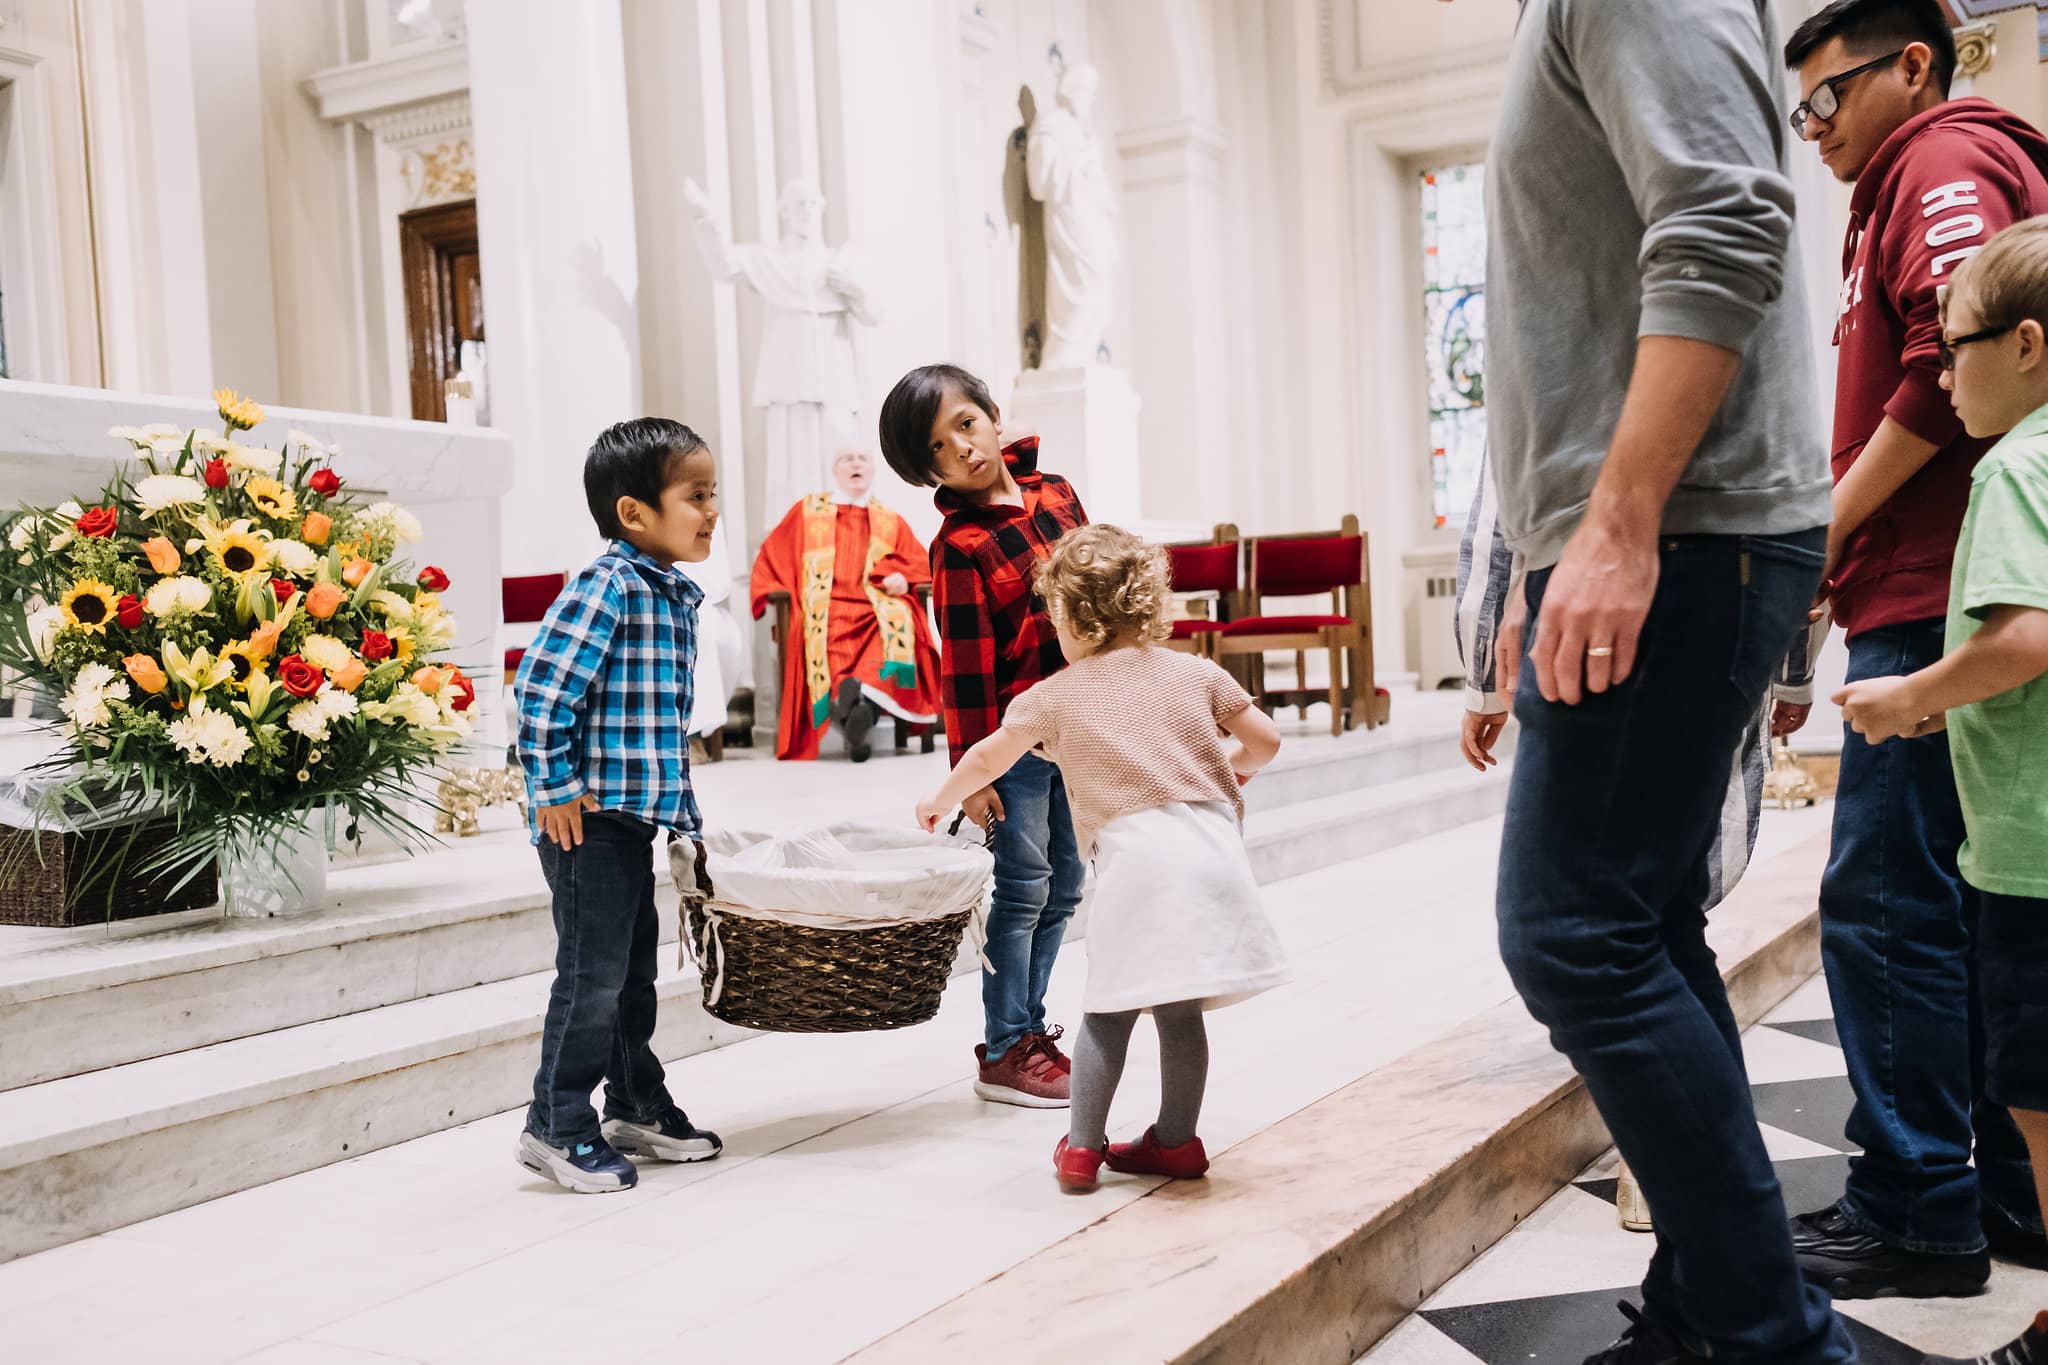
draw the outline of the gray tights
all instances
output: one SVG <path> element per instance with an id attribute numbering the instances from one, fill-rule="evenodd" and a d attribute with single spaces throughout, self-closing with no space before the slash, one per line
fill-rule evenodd
<path id="1" fill-rule="evenodd" d="M 1156 1128 L 1157 1140 L 1166 1147 L 1178 1146 L 1193 1138 L 1204 1094 L 1209 1053 L 1201 1001 L 1181 1001 L 1152 1009 L 1161 1045 L 1161 1105 Z M 1141 1011 L 1084 1015 L 1074 1052 L 1071 1093 L 1069 1145 L 1106 1150 L 1106 1121 L 1111 1102 L 1125 1065 L 1130 1037 Z"/>

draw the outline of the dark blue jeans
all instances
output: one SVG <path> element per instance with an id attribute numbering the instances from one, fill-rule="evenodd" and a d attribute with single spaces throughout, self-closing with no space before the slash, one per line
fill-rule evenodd
<path id="1" fill-rule="evenodd" d="M 1806 1286 L 1796 1264 L 1782 1195 L 1755 1118 L 1738 1028 L 1705 933 L 1709 867 L 1729 772 L 1773 670 L 1800 628 L 1820 575 L 1824 532 L 1773 537 L 1666 537 L 1661 546 L 1659 582 L 1629 680 L 1576 706 L 1545 702 L 1525 661 L 1515 709 L 1521 727 L 1501 853 L 1497 907 L 1503 958 L 1525 1002 L 1581 1076 L 1655 1213 L 1657 1247 L 1642 1289 L 1646 1315 L 1705 1354 L 1795 1365 L 1834 1365 L 1854 1359 L 1854 1348 L 1822 1290 Z M 1528 577 L 1532 642 L 1551 573 Z"/>
<path id="2" fill-rule="evenodd" d="M 1971 949 L 1980 912 L 1980 894 L 1961 879 L 1956 862 L 1965 831 L 1945 733 L 1872 745 L 1845 727 L 1830 860 L 1821 889 L 1822 956 L 1856 1101 L 1846 1133 L 1860 1154 L 1852 1160 L 1842 1211 L 1852 1224 L 1910 1252 L 1962 1254 L 1984 1249 L 1979 1193 L 2014 1223 L 2039 1230 L 2041 1221 L 2023 1140 L 2007 1112 L 1982 1098 L 1983 1040 Z M 1944 622 L 1930 620 L 1868 630 L 1849 640 L 1849 681 L 1908 674 L 1937 662 L 1943 655 Z"/>
<path id="3" fill-rule="evenodd" d="M 983 974 L 986 1057 L 993 1062 L 1027 1035 L 1046 1032 L 1044 997 L 1067 924 L 1078 905 L 1084 889 L 1086 870 L 1080 859 L 1062 776 L 1057 766 L 1036 754 L 1029 754 L 994 784 L 1006 812 L 993 844 L 995 884 L 987 925 L 986 954 L 994 969 Z"/>
<path id="4" fill-rule="evenodd" d="M 650 1046 L 655 1027 L 659 921 L 655 903 L 654 826 L 612 812 L 585 812 L 583 844 L 565 852 L 545 838 L 538 847 L 542 868 L 553 895 L 553 915 L 559 942 L 527 1130 L 556 1148 L 597 1139 L 601 1128 L 590 1098 L 600 1079 L 605 1082 L 605 1116 L 652 1122 L 671 1104 L 663 1069 Z"/>

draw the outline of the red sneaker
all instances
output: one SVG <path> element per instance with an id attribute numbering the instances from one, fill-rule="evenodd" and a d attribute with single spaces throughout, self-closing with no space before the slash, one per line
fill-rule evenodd
<path id="1" fill-rule="evenodd" d="M 992 1063 L 986 1060 L 986 1045 L 977 1045 L 975 1050 L 980 1072 L 973 1089 L 984 1100 L 1036 1108 L 1063 1108 L 1069 1106 L 1070 1082 L 1067 1070 L 1035 1038 L 1027 1037 L 1014 1045 L 999 1059 Z"/>
<path id="2" fill-rule="evenodd" d="M 1158 1142 L 1155 1128 L 1149 1128 L 1137 1143 L 1110 1144 L 1105 1160 L 1111 1169 L 1120 1173 L 1162 1175 L 1176 1179 L 1195 1179 L 1204 1176 L 1210 1165 L 1199 1136 L 1175 1147 L 1164 1147 Z"/>
<path id="3" fill-rule="evenodd" d="M 1071 1074 L 1072 1066 L 1071 1059 L 1057 1047 L 1057 1042 L 1064 1034 L 1064 1026 L 1054 1025 L 1049 1032 L 1028 1037 L 1024 1042 L 1035 1047 L 1050 1058 L 1063 1074 Z"/>
<path id="4" fill-rule="evenodd" d="M 1063 1188 L 1077 1192 L 1093 1191 L 1099 1184 L 1099 1171 L 1105 1160 L 1105 1153 L 1097 1149 L 1072 1147 L 1064 1136 L 1055 1147 L 1054 1164 L 1057 1180 Z"/>

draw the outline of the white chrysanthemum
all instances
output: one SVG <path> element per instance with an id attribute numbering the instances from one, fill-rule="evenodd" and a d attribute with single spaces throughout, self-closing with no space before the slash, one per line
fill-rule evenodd
<path id="1" fill-rule="evenodd" d="M 161 580 L 151 586 L 144 599 L 145 609 L 152 615 L 163 617 L 184 613 L 196 613 L 209 608 L 212 598 L 212 589 L 203 580 L 181 575 Z"/>
<path id="2" fill-rule="evenodd" d="M 144 425 L 141 429 L 144 434 L 152 439 L 163 437 L 176 437 L 182 441 L 188 433 L 188 429 L 176 424 L 157 422 Z"/>
<path id="3" fill-rule="evenodd" d="M 310 578 L 317 570 L 323 558 L 310 547 L 297 540 L 273 540 L 269 545 L 270 561 L 275 566 L 294 576 Z"/>
<path id="4" fill-rule="evenodd" d="M 39 529 L 48 537 L 47 548 L 51 553 L 65 548 L 74 538 L 76 521 L 82 514 L 82 510 L 76 502 L 67 502 L 50 513 L 25 515 L 10 528 L 8 539 L 10 549 L 19 552 L 27 551 L 34 533 Z M 33 561 L 25 554 L 21 562 L 26 563 Z"/>
<path id="5" fill-rule="evenodd" d="M 92 662 L 80 670 L 60 704 L 65 714 L 79 728 L 92 728 L 106 725 L 112 719 L 108 702 L 114 700 L 127 701 L 131 694 L 129 683 L 108 665 Z"/>
<path id="6" fill-rule="evenodd" d="M 424 537 L 423 528 L 415 516 L 392 502 L 380 502 L 371 505 L 359 515 L 358 525 L 369 534 L 386 536 L 398 543 L 416 542 Z"/>
<path id="7" fill-rule="evenodd" d="M 53 605 L 47 605 L 29 613 L 26 620 L 30 641 L 39 662 L 47 664 L 52 656 L 56 637 L 65 624 L 61 609 Z"/>
<path id="8" fill-rule="evenodd" d="M 231 467 L 267 475 L 275 475 L 282 465 L 282 453 L 230 442 L 225 449 L 225 459 Z"/>
<path id="9" fill-rule="evenodd" d="M 111 438 L 125 440 L 139 448 L 150 446 L 154 437 L 151 432 L 143 428 L 131 425 L 118 425 L 109 429 L 108 434 Z"/>
<path id="10" fill-rule="evenodd" d="M 287 724 L 290 729 L 316 742 L 325 742 L 329 737 L 329 721 L 315 701 L 309 700 L 297 703 L 288 711 Z"/>
<path id="11" fill-rule="evenodd" d="M 421 692 L 410 683 L 402 683 L 387 701 L 379 702 L 368 702 L 361 707 L 362 714 L 368 719 L 389 724 L 405 723 L 418 727 L 437 725 L 441 717 L 440 707 L 432 698 Z"/>
<path id="12" fill-rule="evenodd" d="M 288 447 L 297 447 L 317 457 L 326 458 L 330 453 L 330 449 L 326 443 L 311 435 L 294 428 L 287 432 L 286 443 Z"/>
<path id="13" fill-rule="evenodd" d="M 153 516 L 169 507 L 201 503 L 206 497 L 205 485 L 198 480 L 186 476 L 161 474 L 144 477 L 134 486 L 134 495 L 145 514 Z"/>
<path id="14" fill-rule="evenodd" d="M 217 767 L 229 767 L 239 762 L 248 752 L 253 742 L 227 712 L 208 708 L 196 702 L 193 709 L 185 716 L 171 723 L 168 731 L 171 741 L 194 764 L 210 764 Z"/>
<path id="15" fill-rule="evenodd" d="M 25 516 L 16 522 L 10 529 L 8 536 L 8 543 L 11 550 L 18 552 L 25 551 L 29 545 L 33 535 L 37 518 Z"/>
<path id="16" fill-rule="evenodd" d="M 390 590 L 379 590 L 370 596 L 367 603 L 382 613 L 389 622 L 402 625 L 410 624 L 414 616 L 414 605 L 404 597 Z"/>
<path id="17" fill-rule="evenodd" d="M 195 430 L 189 436 L 194 453 L 203 456 L 224 455 L 231 447 L 233 443 L 221 437 L 206 431 Z"/>
<path id="18" fill-rule="evenodd" d="M 352 656 L 349 647 L 337 638 L 322 634 L 307 636 L 298 652 L 303 659 L 324 671 L 332 672 L 345 666 Z"/>
<path id="19" fill-rule="evenodd" d="M 336 688 L 326 688 L 313 699 L 324 717 L 330 720 L 342 719 L 357 714 L 359 705 L 354 695 Z"/>

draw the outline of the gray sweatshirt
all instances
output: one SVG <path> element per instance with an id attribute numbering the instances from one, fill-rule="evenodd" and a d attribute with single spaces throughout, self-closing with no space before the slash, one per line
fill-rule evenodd
<path id="1" fill-rule="evenodd" d="M 1503 534 L 1532 570 L 1554 565 L 1584 512 L 1618 420 L 1640 335 L 1676 336 L 1741 352 L 1744 362 L 1665 510 L 1665 533 L 1772 534 L 1811 529 L 1829 522 L 1831 483 L 1826 450 L 1817 433 L 1814 379 L 1792 232 L 1795 197 L 1783 166 L 1788 142 L 1770 0 L 1524 0 L 1507 75 L 1500 126 L 1490 152 L 1487 395 L 1490 464 L 1497 479 Z"/>

